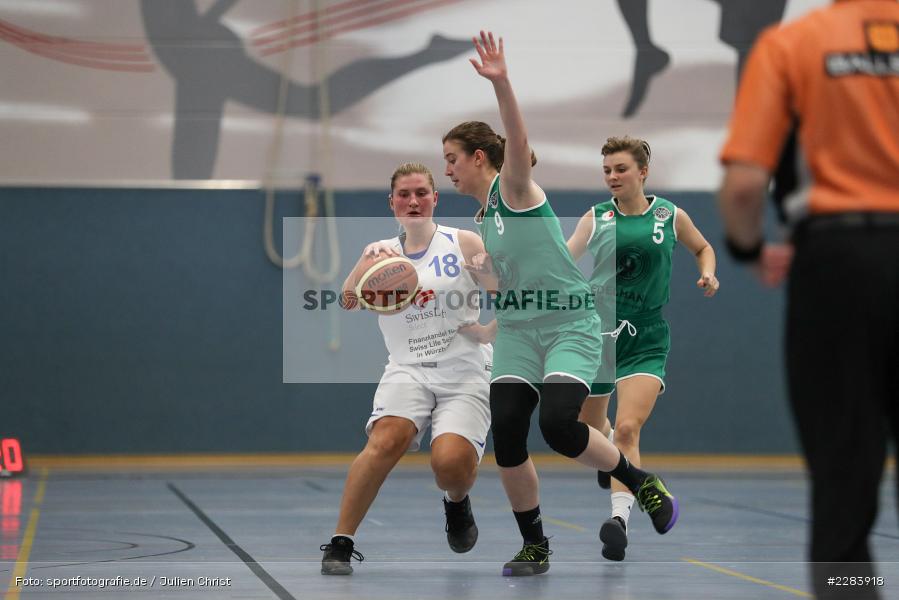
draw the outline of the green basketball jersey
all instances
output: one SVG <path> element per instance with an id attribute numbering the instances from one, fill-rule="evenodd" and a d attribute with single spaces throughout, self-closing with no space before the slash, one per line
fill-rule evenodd
<path id="1" fill-rule="evenodd" d="M 558 219 L 546 198 L 540 205 L 524 210 L 514 210 L 505 203 L 500 192 L 500 179 L 498 174 L 490 188 L 487 204 L 480 225 L 481 236 L 499 279 L 499 294 L 491 300 L 499 322 L 511 325 L 540 318 L 534 326 L 565 322 L 588 317 L 594 310 L 594 299 L 587 281 L 571 257 Z"/>
<path id="2" fill-rule="evenodd" d="M 621 318 L 659 311 L 668 302 L 673 252 L 676 241 L 675 225 L 678 207 L 666 199 L 649 195 L 650 206 L 640 215 L 622 215 L 613 199 L 593 206 L 594 218 L 594 230 L 588 243 L 588 249 L 594 257 L 594 270 L 590 282 L 593 289 L 599 291 L 598 303 L 607 304 L 603 300 L 602 290 L 611 290 L 613 286 L 607 286 L 610 272 L 615 274 L 614 296 L 617 316 Z M 614 270 L 609 263 L 611 259 L 615 261 Z"/>

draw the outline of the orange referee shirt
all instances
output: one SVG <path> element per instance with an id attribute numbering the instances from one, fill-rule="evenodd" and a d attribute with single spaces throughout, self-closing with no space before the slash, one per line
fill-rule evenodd
<path id="1" fill-rule="evenodd" d="M 721 153 L 722 162 L 744 162 L 759 165 L 773 173 L 787 136 L 796 121 L 800 150 L 811 178 L 807 209 L 810 214 L 850 211 L 899 211 L 899 2 L 895 0 L 838 0 L 832 5 L 815 11 L 795 21 L 770 28 L 761 34 L 751 53 L 743 73 L 731 122 L 729 137 Z"/>

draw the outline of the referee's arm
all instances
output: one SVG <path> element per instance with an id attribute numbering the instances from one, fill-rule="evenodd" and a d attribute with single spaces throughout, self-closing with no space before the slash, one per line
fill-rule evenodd
<path id="1" fill-rule="evenodd" d="M 734 162 L 727 164 L 721 190 L 719 194 L 719 207 L 724 224 L 726 238 L 734 247 L 747 251 L 763 244 L 763 219 L 766 193 L 770 179 L 770 174 L 767 169 L 761 166 L 743 162 Z"/>
<path id="2" fill-rule="evenodd" d="M 741 79 L 730 124 L 728 139 L 721 153 L 721 160 L 725 168 L 725 175 L 719 195 L 719 206 L 725 228 L 726 245 L 732 257 L 741 262 L 757 262 L 764 246 L 763 231 L 765 198 L 771 177 L 793 122 L 790 80 L 786 67 L 789 57 L 788 49 L 775 37 L 777 28 L 773 27 L 761 34 L 751 52 Z"/>

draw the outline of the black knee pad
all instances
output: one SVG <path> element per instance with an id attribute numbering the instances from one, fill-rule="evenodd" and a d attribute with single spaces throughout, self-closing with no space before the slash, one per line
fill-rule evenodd
<path id="1" fill-rule="evenodd" d="M 521 381 L 509 379 L 500 379 L 490 385 L 490 397 L 491 419 L 494 444 L 494 451 L 497 465 L 501 467 L 517 467 L 528 459 L 527 440 L 531 416 L 539 398 L 535 389 L 528 384 Z"/>
<path id="2" fill-rule="evenodd" d="M 540 429 L 547 444 L 555 451 L 567 457 L 572 458 L 579 456 L 587 447 L 589 439 L 589 427 L 578 421 L 580 409 L 589 392 L 588 388 L 582 383 L 566 378 L 564 381 L 555 380 L 554 382 L 546 381 L 543 387 L 539 418 Z"/>

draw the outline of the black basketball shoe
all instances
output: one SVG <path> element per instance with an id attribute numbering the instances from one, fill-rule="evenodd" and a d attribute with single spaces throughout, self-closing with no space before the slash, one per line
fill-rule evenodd
<path id="1" fill-rule="evenodd" d="M 601 471 L 597 471 L 597 482 L 600 488 L 607 490 L 611 488 L 611 477 L 610 473 L 605 472 Z"/>
<path id="2" fill-rule="evenodd" d="M 478 538 L 478 529 L 474 519 L 469 496 L 466 496 L 461 502 L 453 502 L 443 499 L 446 518 L 446 525 L 445 529 L 449 546 L 455 553 L 466 553 L 473 548 Z"/>
<path id="3" fill-rule="evenodd" d="M 342 536 L 334 536 L 329 544 L 321 545 L 320 550 L 324 552 L 322 562 L 321 573 L 324 575 L 352 575 L 353 569 L 350 563 L 351 558 L 355 558 L 361 563 L 364 559 L 363 555 L 354 549 L 354 542 L 349 538 Z"/>
<path id="4" fill-rule="evenodd" d="M 603 542 L 602 555 L 605 559 L 616 561 L 622 561 L 625 557 L 625 549 L 628 543 L 626 532 L 626 525 L 622 517 L 614 516 L 604 522 L 599 533 L 599 538 Z"/>

